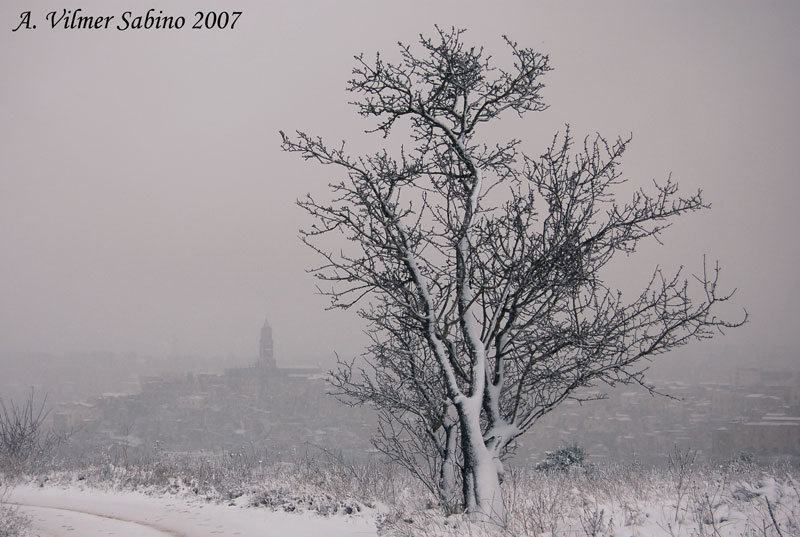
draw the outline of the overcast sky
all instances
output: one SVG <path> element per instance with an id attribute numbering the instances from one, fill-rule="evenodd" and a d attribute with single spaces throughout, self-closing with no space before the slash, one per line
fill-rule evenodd
<path id="1" fill-rule="evenodd" d="M 331 173 L 280 151 L 278 131 L 299 129 L 359 145 L 368 124 L 356 116 L 344 90 L 356 52 L 394 51 L 396 41 L 414 42 L 419 33 L 432 34 L 434 24 L 468 28 L 467 41 L 484 47 L 499 59 L 507 58 L 501 34 L 549 55 L 554 70 L 545 77 L 548 111 L 500 124 L 498 132 L 523 138 L 525 151 L 538 156 L 554 133 L 569 122 L 575 134 L 635 135 L 622 169 L 635 187 L 672 175 L 687 192 L 701 187 L 713 210 L 686 217 L 665 235 L 665 248 L 646 248 L 616 276 L 643 284 L 655 264 L 701 270 L 703 253 L 723 264 L 723 286 L 739 288 L 735 303 L 751 312 L 751 323 L 726 337 L 726 345 L 795 347 L 797 329 L 800 178 L 797 163 L 800 134 L 800 2 L 510 2 L 490 7 L 489 2 L 261 2 L 152 2 L 147 5 L 188 20 L 182 31 L 50 30 L 45 13 L 80 7 L 85 14 L 119 16 L 138 2 L 26 2 L 9 0 L 0 11 L 0 350 L 64 353 L 99 349 L 165 355 L 172 352 L 255 357 L 259 327 L 267 315 L 274 328 L 278 361 L 282 364 L 328 360 L 335 349 L 347 357 L 360 350 L 362 327 L 353 314 L 324 312 L 326 301 L 314 293 L 314 279 L 304 272 L 316 259 L 297 240 L 297 230 L 310 222 L 293 201 L 307 192 L 322 192 Z M 196 10 L 234 6 L 244 11 L 234 30 L 189 30 Z M 36 30 L 12 32 L 25 9 L 31 9 Z"/>

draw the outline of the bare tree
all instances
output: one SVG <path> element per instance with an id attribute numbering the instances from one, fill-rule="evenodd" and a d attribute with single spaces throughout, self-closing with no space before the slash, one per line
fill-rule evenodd
<path id="1" fill-rule="evenodd" d="M 642 239 L 658 239 L 673 218 L 707 207 L 699 191 L 684 198 L 671 180 L 637 192 L 626 202 L 617 201 L 613 189 L 623 182 L 617 166 L 630 140 L 609 141 L 599 135 L 576 144 L 567 127 L 537 159 L 522 154 L 519 140 L 484 143 L 477 136 L 485 124 L 507 114 L 543 111 L 541 76 L 550 70 L 547 57 L 506 39 L 514 64 L 509 70 L 494 66 L 482 49 L 463 44 L 463 30 L 438 30 L 434 39 L 420 37 L 421 51 L 401 43 L 399 63 L 358 56 L 349 87 L 360 115 L 378 121 L 374 131 L 386 137 L 399 121 L 407 120 L 414 148 L 355 157 L 299 131 L 292 139 L 281 132 L 284 150 L 341 170 L 343 179 L 330 185 L 334 197 L 328 202 L 309 196 L 298 203 L 314 217 L 314 226 L 301 232 L 303 240 L 324 258 L 314 272 L 331 286 L 322 290 L 339 309 L 358 305 L 373 340 L 367 354 L 372 371 L 359 374 L 346 365 L 333 380 L 343 394 L 375 404 L 402 426 L 417 424 L 447 462 L 455 460 L 443 450 L 447 440 L 436 424 L 451 419 L 457 435 L 464 508 L 477 519 L 503 522 L 501 456 L 512 442 L 563 401 L 596 382 L 645 384 L 641 361 L 742 322 L 730 323 L 715 316 L 718 305 L 731 297 L 718 291 L 719 266 L 692 279 L 655 269 L 649 285 L 630 301 L 603 280 L 603 270 L 617 253 L 631 254 Z M 332 234 L 346 237 L 347 247 L 325 246 L 322 241 Z M 383 439 L 399 438 L 391 430 Z"/>
<path id="2" fill-rule="evenodd" d="M 448 512 L 456 511 L 459 504 L 458 491 L 458 419 L 453 406 L 448 399 L 441 375 L 426 342 L 410 331 L 397 330 L 391 326 L 383 331 L 387 340 L 378 339 L 376 330 L 372 332 L 373 341 L 358 367 L 353 361 L 340 363 L 339 369 L 331 375 L 330 382 L 335 388 L 334 393 L 347 403 L 374 405 L 378 410 L 378 434 L 372 439 L 375 447 L 415 475 L 437 497 Z"/>
<path id="3" fill-rule="evenodd" d="M 52 455 L 58 447 L 64 444 L 69 438 L 69 432 L 58 432 L 46 427 L 46 422 L 49 412 L 46 408 L 46 395 L 38 405 L 35 400 L 34 390 L 31 389 L 25 402 L 21 405 L 16 404 L 12 399 L 7 406 L 0 397 L 0 468 L 12 471 L 18 471 L 24 469 L 26 464 L 34 463 Z"/>

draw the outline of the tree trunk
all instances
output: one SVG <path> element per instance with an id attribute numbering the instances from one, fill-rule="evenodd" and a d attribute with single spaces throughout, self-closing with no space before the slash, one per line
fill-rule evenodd
<path id="1" fill-rule="evenodd" d="M 504 527 L 506 520 L 506 515 L 501 490 L 501 482 L 494 454 L 485 446 L 480 427 L 480 406 L 471 406 L 467 404 L 458 405 L 461 433 L 463 457 L 463 488 L 465 508 L 473 521 L 488 522 Z"/>
<path id="2" fill-rule="evenodd" d="M 459 498 L 457 487 L 457 466 L 458 428 L 456 422 L 452 422 L 444 426 L 445 432 L 445 443 L 440 471 L 440 479 L 439 488 L 440 500 L 446 513 L 450 514 L 456 512 L 458 508 Z"/>

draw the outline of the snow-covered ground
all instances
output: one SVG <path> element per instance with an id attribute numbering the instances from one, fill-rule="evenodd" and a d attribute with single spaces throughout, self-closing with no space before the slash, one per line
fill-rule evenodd
<path id="1" fill-rule="evenodd" d="M 229 504 L 217 504 L 175 496 L 148 496 L 137 492 L 94 490 L 77 487 L 37 487 L 33 485 L 25 485 L 14 488 L 7 501 L 20 505 L 20 511 L 32 519 L 33 534 L 42 537 L 89 537 L 100 536 L 131 537 L 234 537 L 368 537 L 377 535 L 374 520 L 370 515 L 323 517 L 313 513 L 286 513 L 263 508 L 247 507 L 242 501 Z"/>
<path id="2" fill-rule="evenodd" d="M 403 532 L 395 531 L 395 536 L 434 537 L 582 537 L 800 537 L 800 483 L 788 472 L 775 469 L 765 472 L 752 468 L 742 473 L 709 469 L 698 470 L 687 467 L 680 477 L 670 472 L 645 470 L 619 471 L 593 470 L 590 476 L 573 473 L 553 473 L 514 477 L 514 482 L 506 489 L 505 499 L 509 515 L 508 526 L 500 530 L 477 526 L 457 517 L 446 518 L 432 511 L 414 514 Z"/>
<path id="3" fill-rule="evenodd" d="M 428 494 L 406 474 L 384 464 L 324 463 L 310 459 L 264 465 L 235 457 L 146 459 L 125 464 L 86 465 L 72 470 L 52 470 L 16 477 L 17 486 L 1 501 L 14 502 L 33 521 L 33 536 L 200 537 L 222 536 L 341 537 L 459 537 L 598 536 L 611 537 L 800 537 L 800 481 L 795 466 L 760 467 L 747 463 L 713 466 L 697 464 L 687 453 L 674 456 L 668 468 L 646 468 L 637 464 L 579 467 L 560 472 L 511 467 L 504 484 L 504 500 L 509 515 L 507 528 L 485 527 L 470 523 L 464 515 L 445 516 Z"/>

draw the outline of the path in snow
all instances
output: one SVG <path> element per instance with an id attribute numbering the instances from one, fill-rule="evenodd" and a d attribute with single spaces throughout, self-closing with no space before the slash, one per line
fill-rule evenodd
<path id="1" fill-rule="evenodd" d="M 205 503 L 201 501 L 189 501 L 173 496 L 153 497 L 131 492 L 86 490 L 67 488 L 22 486 L 13 490 L 7 501 L 21 505 L 20 509 L 32 518 L 35 532 L 42 537 L 93 537 L 97 536 L 134 537 L 376 537 L 376 530 L 371 518 L 337 516 L 325 518 L 310 513 L 298 514 L 275 512 L 262 508 L 249 508 Z"/>
<path id="2" fill-rule="evenodd" d="M 22 505 L 19 509 L 31 518 L 33 533 L 39 537 L 60 537 L 66 535 L 71 535 L 83 537 L 105 537 L 109 536 L 122 537 L 175 537 L 175 533 L 167 533 L 142 524 L 89 514 L 77 511 L 45 507 Z"/>

